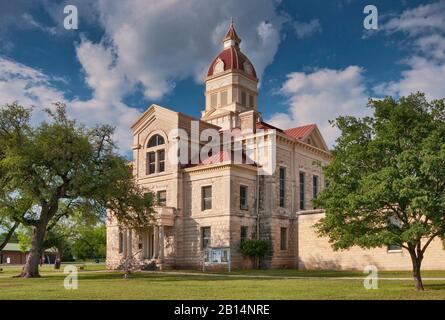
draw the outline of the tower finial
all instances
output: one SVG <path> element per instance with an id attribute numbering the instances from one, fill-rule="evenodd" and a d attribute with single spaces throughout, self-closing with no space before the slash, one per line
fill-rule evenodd
<path id="1" fill-rule="evenodd" d="M 235 30 L 234 25 L 234 20 L 232 16 L 230 19 L 230 23 L 229 28 L 223 40 L 224 46 L 225 47 L 235 46 L 239 46 L 241 40 L 238 36 Z"/>

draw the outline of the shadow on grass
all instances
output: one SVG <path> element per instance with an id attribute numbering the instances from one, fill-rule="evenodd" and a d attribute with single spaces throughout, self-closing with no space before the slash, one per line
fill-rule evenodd
<path id="1" fill-rule="evenodd" d="M 429 284 L 424 284 L 425 291 L 432 290 L 436 291 L 445 290 L 445 283 L 433 283 L 435 284 L 427 283 Z"/>

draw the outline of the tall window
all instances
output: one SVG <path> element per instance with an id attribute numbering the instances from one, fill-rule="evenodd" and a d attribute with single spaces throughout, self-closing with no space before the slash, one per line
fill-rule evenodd
<path id="1" fill-rule="evenodd" d="M 253 108 L 254 106 L 254 97 L 253 95 L 249 95 L 249 107 Z"/>
<path id="2" fill-rule="evenodd" d="M 280 207 L 285 207 L 285 168 L 281 167 L 279 170 L 279 203 Z"/>
<path id="3" fill-rule="evenodd" d="M 139 236 L 138 240 L 139 238 L 138 245 L 138 249 L 141 250 L 143 249 L 143 237 L 144 236 L 140 235 Z"/>
<path id="4" fill-rule="evenodd" d="M 280 249 L 283 250 L 287 250 L 287 228 L 281 228 L 280 231 Z"/>
<path id="5" fill-rule="evenodd" d="M 211 228 L 209 227 L 202 227 L 201 230 L 201 245 L 203 250 L 209 249 L 211 245 Z"/>
<path id="6" fill-rule="evenodd" d="M 146 158 L 146 175 L 157 173 L 155 172 L 165 172 L 165 150 L 161 148 L 165 143 L 164 138 L 160 135 L 156 134 L 151 137 L 147 145 L 147 148 L 152 149 L 147 151 Z"/>
<path id="7" fill-rule="evenodd" d="M 212 187 L 210 186 L 204 186 L 206 187 L 202 187 L 201 193 L 202 199 L 202 211 L 211 209 L 212 207 Z"/>
<path id="8" fill-rule="evenodd" d="M 212 108 L 216 108 L 217 106 L 217 95 L 216 93 L 212 93 L 210 99 L 211 99 L 211 103 L 210 104 Z"/>
<path id="9" fill-rule="evenodd" d="M 166 206 L 167 199 L 166 198 L 166 191 L 164 190 L 162 191 L 158 191 L 157 195 L 158 205 L 161 206 Z"/>
<path id="10" fill-rule="evenodd" d="M 314 175 L 313 178 L 313 199 L 315 199 L 317 197 L 319 189 L 319 180 L 318 176 Z M 315 210 L 315 205 L 314 208 Z"/>
<path id="11" fill-rule="evenodd" d="M 156 169 L 156 156 L 155 152 L 151 152 L 147 153 L 147 174 L 151 174 L 155 173 Z"/>
<path id="12" fill-rule="evenodd" d="M 228 97 L 227 99 L 228 95 L 227 91 L 222 91 L 221 94 L 221 106 L 225 106 L 227 105 Z"/>
<path id="13" fill-rule="evenodd" d="M 246 100 L 247 100 L 246 92 L 243 91 L 241 94 L 241 104 L 242 106 L 246 106 L 247 102 Z"/>
<path id="14" fill-rule="evenodd" d="M 240 238 L 240 242 L 242 243 L 246 240 L 248 240 L 248 227 L 246 226 L 242 226 L 241 229 Z"/>
<path id="15" fill-rule="evenodd" d="M 124 240 L 124 236 L 122 231 L 119 231 L 119 245 L 118 243 L 119 249 L 118 247 L 119 253 L 121 253 L 123 252 Z"/>
<path id="16" fill-rule="evenodd" d="M 299 191 L 300 197 L 300 210 L 305 210 L 305 174 L 304 172 L 300 172 L 299 175 L 299 187 L 300 193 Z"/>
<path id="17" fill-rule="evenodd" d="M 165 170 L 165 150 L 160 150 L 156 153 L 158 153 L 158 172 L 164 172 Z"/>
<path id="18" fill-rule="evenodd" d="M 240 209 L 244 210 L 248 209 L 247 198 L 247 190 L 248 190 L 247 186 L 240 186 Z"/>

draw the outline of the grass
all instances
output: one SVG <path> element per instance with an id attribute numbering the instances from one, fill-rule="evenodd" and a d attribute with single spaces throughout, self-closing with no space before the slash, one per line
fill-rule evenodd
<path id="1" fill-rule="evenodd" d="M 191 275 L 183 275 L 172 272 L 158 273 L 143 272 L 133 273 L 130 279 L 123 279 L 123 272 L 104 271 L 104 265 L 84 264 L 84 271 L 79 272 L 79 290 L 64 290 L 63 282 L 65 275 L 62 270 L 56 271 L 49 267 L 45 267 L 41 269 L 42 278 L 34 279 L 11 278 L 20 272 L 20 267 L 3 267 L 4 271 L 0 275 L 0 299 L 124 299 L 207 299 L 211 300 L 218 299 L 398 299 L 445 299 L 445 280 L 425 281 L 426 291 L 419 293 L 414 291 L 410 272 L 380 272 L 380 278 L 397 277 L 407 277 L 407 280 L 380 280 L 378 284 L 378 290 L 366 290 L 363 286 L 363 274 L 359 272 L 279 270 L 256 270 L 236 271 L 232 273 L 239 276 L 231 277 L 226 274 L 210 275 L 195 273 Z M 423 277 L 445 277 L 445 271 L 424 271 Z M 278 277 L 311 277 L 307 279 L 286 279 Z M 248 278 L 252 275 L 275 277 L 273 278 Z M 353 277 L 358 279 L 343 279 L 339 277 Z"/>

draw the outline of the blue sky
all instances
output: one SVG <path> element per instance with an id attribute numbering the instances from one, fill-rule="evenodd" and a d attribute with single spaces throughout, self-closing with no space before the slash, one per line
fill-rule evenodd
<path id="1" fill-rule="evenodd" d="M 329 145 L 333 145 L 338 132 L 327 121 L 343 114 L 362 116 L 370 112 L 366 107 L 367 97 L 399 96 L 421 89 L 430 99 L 445 97 L 445 1 L 402 1 L 318 0 L 304 1 L 251 0 L 241 1 L 155 0 L 113 1 L 99 0 L 55 1 L 18 0 L 0 2 L 0 105 L 17 100 L 24 105 L 35 105 L 38 110 L 58 100 L 68 103 L 72 116 L 89 125 L 100 122 L 111 123 L 117 127 L 116 138 L 123 153 L 130 149 L 131 141 L 130 124 L 153 102 L 198 117 L 204 106 L 203 77 L 212 59 L 221 49 L 220 40 L 232 15 L 238 33 L 242 39 L 241 50 L 253 61 L 261 80 L 259 107 L 264 119 L 284 128 L 315 122 L 319 126 Z M 373 3 L 379 10 L 379 29 L 371 32 L 363 28 L 363 7 Z M 65 4 L 75 4 L 79 13 L 79 30 L 65 30 L 63 26 Z"/>

